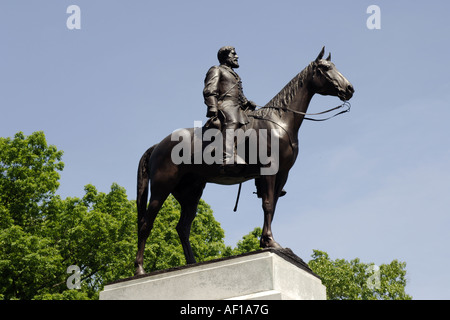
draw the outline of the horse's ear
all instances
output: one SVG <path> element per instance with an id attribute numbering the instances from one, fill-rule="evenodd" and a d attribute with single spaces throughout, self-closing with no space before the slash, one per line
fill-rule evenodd
<path id="1" fill-rule="evenodd" d="M 327 61 L 331 61 L 331 51 L 326 59 Z"/>
<path id="2" fill-rule="evenodd" d="M 317 62 L 322 59 L 325 51 L 325 46 L 324 46 L 318 56 L 315 61 Z"/>

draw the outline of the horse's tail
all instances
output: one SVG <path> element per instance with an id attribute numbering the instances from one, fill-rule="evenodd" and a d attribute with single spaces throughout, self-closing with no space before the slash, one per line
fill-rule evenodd
<path id="1" fill-rule="evenodd" d="M 157 145 L 154 145 L 145 152 L 141 158 L 139 162 L 137 178 L 137 196 L 136 200 L 138 213 L 138 219 L 144 215 L 147 209 L 148 196 L 149 186 L 149 170 L 148 165 L 150 156 Z"/>

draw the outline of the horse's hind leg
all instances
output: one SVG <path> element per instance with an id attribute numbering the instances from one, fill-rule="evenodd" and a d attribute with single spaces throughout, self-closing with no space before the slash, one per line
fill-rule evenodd
<path id="1" fill-rule="evenodd" d="M 159 188 L 152 185 L 152 190 L 149 204 L 147 210 L 145 210 L 144 214 L 140 214 L 138 217 L 138 249 L 135 262 L 136 271 L 134 275 L 145 274 L 143 266 L 143 258 L 145 246 L 146 241 L 149 236 L 152 229 L 156 217 L 164 202 L 170 193 L 169 191 L 163 188 Z"/>
<path id="2" fill-rule="evenodd" d="M 178 234 L 182 245 L 186 261 L 187 264 L 191 264 L 196 262 L 193 251 L 190 244 L 189 237 L 192 223 L 196 215 L 198 204 L 205 186 L 204 182 L 195 181 L 193 182 L 180 184 L 172 193 L 180 204 L 181 208 L 180 218 L 176 228 Z"/>

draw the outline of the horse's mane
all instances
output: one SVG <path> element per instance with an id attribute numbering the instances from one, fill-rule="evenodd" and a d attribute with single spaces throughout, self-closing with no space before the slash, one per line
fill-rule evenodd
<path id="1" fill-rule="evenodd" d="M 298 92 L 298 91 L 303 85 L 304 80 L 306 76 L 310 71 L 312 67 L 312 62 L 308 66 L 299 73 L 274 97 L 267 103 L 264 107 L 254 111 L 249 112 L 248 115 L 252 116 L 261 117 L 265 118 L 274 112 L 281 112 L 280 109 L 284 109 L 289 107 L 292 101 Z"/>

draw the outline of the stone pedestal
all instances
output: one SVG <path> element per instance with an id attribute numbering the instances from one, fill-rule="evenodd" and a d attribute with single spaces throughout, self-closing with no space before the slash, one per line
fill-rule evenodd
<path id="1" fill-rule="evenodd" d="M 121 280 L 108 284 L 100 294 L 100 300 L 139 300 L 143 299 L 158 300 L 219 300 L 224 299 L 265 300 L 271 299 L 282 300 L 326 300 L 326 289 L 322 284 L 320 278 L 311 271 L 305 262 L 289 249 L 265 249 L 246 254 L 154 272 L 144 275 Z"/>

